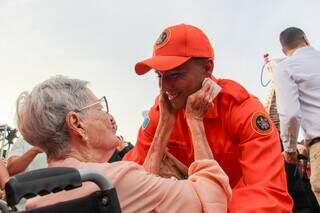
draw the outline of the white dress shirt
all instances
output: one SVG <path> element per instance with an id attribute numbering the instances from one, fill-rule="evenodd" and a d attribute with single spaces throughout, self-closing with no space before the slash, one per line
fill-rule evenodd
<path id="1" fill-rule="evenodd" d="M 285 152 L 286 151 L 291 152 L 296 150 L 297 141 L 300 125 L 301 125 L 305 140 L 308 144 L 312 138 L 320 137 L 320 56 L 320 52 L 309 46 L 307 46 L 296 50 L 292 55 L 288 57 L 277 65 L 274 74 L 274 79 L 276 90 L 277 104 L 280 120 L 280 127 L 281 137 Z"/>

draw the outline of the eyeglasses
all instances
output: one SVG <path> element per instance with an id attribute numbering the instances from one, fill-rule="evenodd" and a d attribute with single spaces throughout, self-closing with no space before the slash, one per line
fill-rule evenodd
<path id="1" fill-rule="evenodd" d="M 77 110 L 75 110 L 75 112 L 79 112 L 89 108 L 95 106 L 99 104 L 102 106 L 102 111 L 107 112 L 105 113 L 109 113 L 109 109 L 107 100 L 105 96 L 102 97 L 102 98 L 95 102 L 89 105 Z"/>
<path id="2" fill-rule="evenodd" d="M 91 104 L 80 109 L 77 109 L 73 111 L 77 113 L 79 112 L 94 106 L 99 104 L 103 107 L 102 108 L 101 110 L 107 113 L 109 113 L 109 109 L 107 100 L 105 96 L 102 97 L 102 98 L 95 102 Z M 65 118 L 62 123 L 58 127 L 56 130 L 58 132 L 62 130 L 65 124 Z"/>

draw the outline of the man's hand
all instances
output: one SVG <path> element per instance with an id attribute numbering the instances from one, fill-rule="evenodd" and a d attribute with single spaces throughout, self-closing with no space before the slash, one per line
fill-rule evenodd
<path id="1" fill-rule="evenodd" d="M 295 150 L 295 152 L 288 152 L 284 151 L 283 154 L 285 161 L 289 164 L 296 164 L 297 162 L 297 158 L 298 154 Z"/>
<path id="2" fill-rule="evenodd" d="M 308 157 L 308 150 L 306 146 L 301 144 L 297 144 L 297 149 L 298 153 L 306 157 Z"/>

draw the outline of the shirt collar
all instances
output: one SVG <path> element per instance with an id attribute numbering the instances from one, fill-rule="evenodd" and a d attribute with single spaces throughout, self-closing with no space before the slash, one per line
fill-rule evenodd
<path id="1" fill-rule="evenodd" d="M 295 50 L 291 56 L 298 55 L 306 51 L 312 50 L 315 49 L 311 46 L 304 46 L 306 47 L 302 47 Z"/>

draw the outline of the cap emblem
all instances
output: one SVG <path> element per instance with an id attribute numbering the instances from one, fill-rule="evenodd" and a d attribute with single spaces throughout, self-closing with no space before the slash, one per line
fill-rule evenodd
<path id="1" fill-rule="evenodd" d="M 170 36 L 170 32 L 167 28 L 166 30 L 162 32 L 156 41 L 154 47 L 154 49 L 157 49 L 163 47 L 169 40 Z"/>

